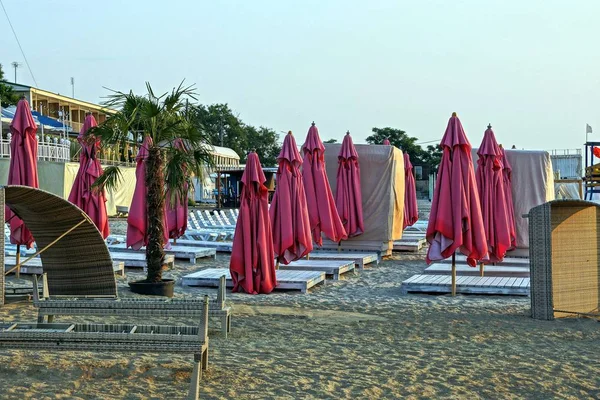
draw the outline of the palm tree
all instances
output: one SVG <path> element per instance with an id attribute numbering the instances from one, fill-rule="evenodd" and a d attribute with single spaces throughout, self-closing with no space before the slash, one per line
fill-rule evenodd
<path id="1" fill-rule="evenodd" d="M 166 193 L 170 193 L 172 205 L 180 201 L 187 201 L 187 187 L 192 187 L 190 181 L 191 173 L 201 177 L 204 166 L 211 165 L 211 146 L 201 126 L 191 118 L 189 99 L 196 100 L 192 86 L 184 87 L 183 82 L 169 93 L 156 96 L 149 83 L 147 83 L 147 94 L 143 95 L 113 91 L 106 102 L 107 107 L 119 108 L 117 112 L 89 133 L 101 137 L 103 143 L 109 145 L 123 145 L 129 141 L 141 142 L 143 138 L 150 137 L 152 145 L 148 149 L 148 157 L 146 163 L 146 171 L 148 230 L 148 243 L 146 247 L 147 275 L 145 282 L 157 283 L 162 281 L 162 269 L 164 262 L 163 216 Z M 99 190 L 115 188 L 121 178 L 119 167 L 112 166 L 107 168 L 94 184 Z M 174 145 L 175 139 L 182 139 L 184 147 Z"/>

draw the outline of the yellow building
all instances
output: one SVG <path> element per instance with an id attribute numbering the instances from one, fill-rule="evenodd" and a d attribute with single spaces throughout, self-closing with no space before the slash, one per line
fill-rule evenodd
<path id="1" fill-rule="evenodd" d="M 11 86 L 16 94 L 25 96 L 33 110 L 39 112 L 43 115 L 62 121 L 60 116 L 60 112 L 64 113 L 66 124 L 72 127 L 72 134 L 78 134 L 83 124 L 87 112 L 91 112 L 98 123 L 104 122 L 107 116 L 115 113 L 117 111 L 96 104 L 76 99 L 26 85 L 10 83 L 6 82 L 7 85 Z"/>

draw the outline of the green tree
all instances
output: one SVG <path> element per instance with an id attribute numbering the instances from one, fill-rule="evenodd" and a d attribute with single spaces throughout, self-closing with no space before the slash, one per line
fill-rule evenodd
<path id="1" fill-rule="evenodd" d="M 416 144 L 419 138 L 412 137 L 402 130 L 389 127 L 383 128 L 378 128 L 374 127 L 372 130 L 373 134 L 366 138 L 367 143 L 372 144 L 382 144 L 385 139 L 388 139 L 392 145 L 409 154 L 413 163 L 418 162 L 424 162 L 424 158 L 426 153 L 420 145 Z"/>
<path id="2" fill-rule="evenodd" d="M 196 99 L 192 87 L 184 87 L 183 82 L 169 93 L 156 95 L 148 82 L 146 95 L 137 95 L 132 92 L 126 93 L 115 91 L 110 95 L 106 105 L 120 110 L 97 127 L 89 131 L 89 140 L 94 140 L 92 135 L 99 136 L 105 144 L 112 145 L 127 142 L 131 131 L 137 137 L 150 138 L 152 143 L 148 149 L 148 157 L 146 163 L 146 172 L 148 231 L 148 244 L 146 248 L 147 272 L 146 282 L 156 283 L 162 281 L 162 269 L 164 262 L 164 230 L 163 221 L 166 192 L 172 193 L 173 201 L 187 198 L 187 188 L 191 183 L 190 178 L 191 174 L 201 175 L 202 167 L 212 162 L 209 138 L 195 119 L 191 119 L 186 98 Z M 119 167 L 108 167 L 95 183 L 96 189 L 114 188 L 120 179 Z M 182 139 L 186 148 L 182 149 L 174 145 L 175 139 Z"/>
<path id="3" fill-rule="evenodd" d="M 0 63 L 0 102 L 2 107 L 6 107 L 17 104 L 19 98 L 17 94 L 13 92 L 12 87 L 3 83 L 6 82 L 4 76 L 4 72 Z"/>
<path id="4" fill-rule="evenodd" d="M 428 145 L 427 147 L 425 156 L 423 161 L 433 170 L 437 169 L 441 161 L 442 153 L 442 148 L 438 145 Z"/>
<path id="5" fill-rule="evenodd" d="M 333 139 L 330 139 L 323 141 L 323 143 L 328 144 L 338 143 L 337 139 L 331 138 Z"/>
<path id="6" fill-rule="evenodd" d="M 247 145 L 248 147 L 243 155 L 241 155 L 242 162 L 246 162 L 247 154 L 251 151 L 256 151 L 260 158 L 263 167 L 274 167 L 277 163 L 277 157 L 282 147 L 278 143 L 279 135 L 272 129 L 262 126 L 258 128 L 246 125 Z"/>
<path id="7" fill-rule="evenodd" d="M 198 105 L 193 108 L 193 116 L 198 124 L 203 126 L 207 136 L 213 145 L 228 147 L 234 150 L 241 157 L 245 157 L 248 146 L 246 129 L 243 123 L 238 116 L 234 115 L 232 111 L 227 104 L 213 104 L 211 105 Z"/>

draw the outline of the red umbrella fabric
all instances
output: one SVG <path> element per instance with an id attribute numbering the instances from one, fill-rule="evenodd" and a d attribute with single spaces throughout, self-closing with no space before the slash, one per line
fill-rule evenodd
<path id="1" fill-rule="evenodd" d="M 293 261 L 301 258 L 312 251 L 313 247 L 308 211 L 300 167 L 302 160 L 293 136 L 290 131 L 285 137 L 281 152 L 278 157 L 278 168 L 276 176 L 276 186 L 269 212 L 273 229 L 274 251 L 278 261 L 286 265 Z"/>
<path id="2" fill-rule="evenodd" d="M 13 120 L 10 126 L 11 136 L 10 150 L 11 154 L 8 177 L 8 185 L 21 185 L 35 188 L 39 188 L 37 166 L 38 144 L 36 136 L 37 127 L 30 110 L 30 107 L 25 97 L 18 102 Z M 10 242 L 19 245 L 24 245 L 28 248 L 33 247 L 34 239 L 31 233 L 20 219 L 7 207 L 5 217 L 10 226 Z"/>
<path id="3" fill-rule="evenodd" d="M 322 234 L 336 243 L 342 240 L 347 239 L 347 235 L 335 205 L 334 199 L 326 172 L 324 157 L 325 148 L 319 136 L 318 130 L 314 122 L 308 132 L 305 143 L 302 147 L 304 155 L 302 167 L 302 172 L 311 229 L 314 242 L 318 245 L 322 247 Z"/>
<path id="4" fill-rule="evenodd" d="M 510 247 L 510 240 L 509 227 L 504 180 L 503 175 L 502 152 L 498 145 L 493 131 L 489 125 L 477 153 L 479 157 L 476 178 L 480 200 L 485 233 L 487 241 L 490 262 L 499 262 L 503 260 L 506 252 Z"/>
<path id="5" fill-rule="evenodd" d="M 388 140 L 390 139 L 385 138 L 387 139 L 384 139 L 382 144 L 385 145 L 391 145 L 390 141 Z"/>
<path id="6" fill-rule="evenodd" d="M 450 119 L 444 136 L 440 144 L 443 152 L 438 172 L 426 237 L 430 245 L 427 254 L 426 260 L 429 265 L 434 261 L 445 259 L 452 256 L 457 250 L 467 256 L 468 265 L 475 266 L 477 262 L 486 256 L 488 252 L 479 199 L 471 154 L 471 146 L 466 136 L 460 121 L 455 113 Z"/>
<path id="7" fill-rule="evenodd" d="M 268 203 L 268 190 L 264 183 L 266 179 L 261 167 L 259 156 L 252 151 L 248 156 L 245 169 L 241 180 L 243 187 L 241 193 L 240 211 L 236 226 L 230 262 L 230 271 L 234 285 L 233 292 L 243 291 L 249 294 L 268 294 L 277 286 L 274 258 L 273 238 Z"/>
<path id="8" fill-rule="evenodd" d="M 88 130 L 98 125 L 92 114 L 88 114 L 81 129 L 77 139 L 81 146 L 80 159 L 80 166 L 71 190 L 68 200 L 84 211 L 94 223 L 104 238 L 108 237 L 110 232 L 106 207 L 106 196 L 104 190 L 100 191 L 92 190 L 92 186 L 96 180 L 103 172 L 100 162 L 97 158 L 97 153 L 100 146 L 100 139 L 93 136 L 89 137 L 85 136 Z"/>
<path id="9" fill-rule="evenodd" d="M 404 217 L 403 228 L 411 226 L 418 221 L 418 207 L 416 195 L 416 183 L 413 171 L 413 167 L 408 153 L 404 153 L 405 182 Z"/>
<path id="10" fill-rule="evenodd" d="M 349 132 L 347 132 L 343 140 L 341 148 L 338 157 L 337 183 L 336 190 L 336 206 L 346 232 L 349 238 L 361 235 L 364 231 L 361 184 L 360 183 L 360 174 L 359 157 Z"/>
<path id="11" fill-rule="evenodd" d="M 517 247 L 516 236 L 516 226 L 514 206 L 512 194 L 512 167 L 506 156 L 506 152 L 500 144 L 500 149 L 502 153 L 502 162 L 503 168 L 502 172 L 505 189 L 506 203 L 506 209 L 508 220 L 508 224 L 510 240 L 511 244 L 509 250 L 511 250 Z"/>
<path id="12" fill-rule="evenodd" d="M 148 226 L 147 201 L 146 170 L 146 162 L 149 152 L 149 147 L 152 146 L 152 139 L 148 136 L 146 136 L 140 148 L 136 157 L 136 184 L 128 215 L 127 224 L 128 222 L 126 241 L 127 247 L 131 247 L 136 250 L 148 244 L 148 234 L 147 230 Z M 166 228 L 166 217 L 163 221 L 164 242 L 168 247 L 168 234 Z"/>
<path id="13" fill-rule="evenodd" d="M 172 196 L 170 192 L 167 192 L 166 199 L 166 211 L 167 229 L 169 238 L 176 239 L 182 236 L 185 232 L 187 228 L 188 206 L 187 190 L 188 188 L 186 183 L 185 188 L 186 197 L 182 198 L 176 196 L 174 204 L 171 204 L 172 200 Z M 173 143 L 173 146 L 182 151 L 185 151 L 184 141 L 180 139 L 176 139 Z"/>

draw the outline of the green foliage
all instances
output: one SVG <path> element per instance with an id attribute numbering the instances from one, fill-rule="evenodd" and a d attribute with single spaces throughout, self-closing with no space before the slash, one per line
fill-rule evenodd
<path id="1" fill-rule="evenodd" d="M 227 104 L 214 104 L 210 105 L 196 105 L 190 112 L 195 121 L 203 126 L 207 136 L 214 145 L 221 145 L 233 149 L 240 157 L 242 164 L 246 161 L 247 154 L 254 149 L 259 156 L 263 166 L 272 166 L 276 165 L 276 158 L 280 151 L 280 147 L 278 143 L 278 135 L 274 130 L 262 126 L 258 128 L 252 126 L 244 123 L 239 116 L 234 114 Z"/>
<path id="2" fill-rule="evenodd" d="M 433 170 L 437 169 L 441 161 L 442 154 L 442 150 L 440 146 L 436 145 L 428 145 L 426 150 L 427 152 L 424 160 L 426 164 L 430 166 Z"/>
<path id="3" fill-rule="evenodd" d="M 0 102 L 2 107 L 6 107 L 17 104 L 19 98 L 17 94 L 13 92 L 12 87 L 3 83 L 4 81 L 5 83 L 4 72 L 0 63 Z"/>
<path id="4" fill-rule="evenodd" d="M 323 141 L 323 143 L 328 144 L 338 143 L 337 139 L 332 139 L 334 138 Z"/>

